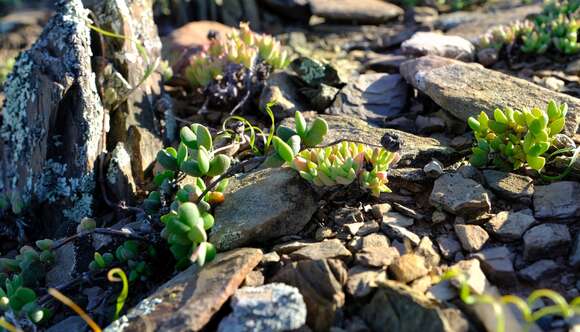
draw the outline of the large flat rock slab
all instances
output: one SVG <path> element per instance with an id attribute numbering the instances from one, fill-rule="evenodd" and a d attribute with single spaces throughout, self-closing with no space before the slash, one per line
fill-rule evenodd
<path id="1" fill-rule="evenodd" d="M 156 292 L 142 301 L 126 315 L 120 318 L 104 330 L 109 332 L 156 331 L 172 332 L 191 331 L 199 331 L 209 322 L 212 317 L 238 288 L 251 270 L 259 264 L 263 256 L 261 250 L 250 248 L 242 248 L 217 255 L 217 259 L 200 269 L 196 264 L 190 267 L 159 288 Z"/>
<path id="2" fill-rule="evenodd" d="M 517 78 L 492 70 L 487 69 L 478 64 L 468 64 L 455 60 L 434 56 L 425 56 L 420 58 L 404 62 L 400 67 L 401 73 L 410 84 L 433 99 L 440 106 L 458 118 L 466 121 L 471 116 L 477 116 L 482 110 L 491 116 L 495 108 L 509 106 L 513 108 L 536 107 L 545 108 L 549 100 L 554 100 L 559 103 L 567 103 L 569 108 L 564 132 L 569 135 L 577 132 L 580 115 L 580 99 L 552 91 L 522 79 Z"/>
<path id="3" fill-rule="evenodd" d="M 348 21 L 355 21 L 359 23 L 383 23 L 398 17 L 403 14 L 403 10 L 399 7 L 385 1 L 377 0 L 309 0 L 312 14 L 331 20 Z"/>

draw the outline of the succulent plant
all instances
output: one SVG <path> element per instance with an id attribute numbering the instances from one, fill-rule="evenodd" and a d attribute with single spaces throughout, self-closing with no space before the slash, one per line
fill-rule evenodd
<path id="1" fill-rule="evenodd" d="M 282 49 L 280 42 L 271 36 L 267 35 L 258 34 L 251 31 L 248 23 L 240 23 L 239 29 L 235 29 L 222 40 L 215 38 L 211 40 L 208 48 L 195 56 L 186 71 L 186 77 L 192 86 L 197 87 L 207 87 L 213 80 L 219 80 L 227 70 L 228 64 L 235 64 L 248 69 L 253 68 L 256 62 L 261 62 L 266 64 L 273 70 L 285 68 L 291 62 L 287 52 Z"/>
<path id="2" fill-rule="evenodd" d="M 38 305 L 36 293 L 30 288 L 24 286 L 22 278 L 18 275 L 14 275 L 11 279 L 9 278 L 0 276 L 0 284 L 5 286 L 0 288 L 0 312 L 11 310 L 16 314 L 25 313 L 28 318 L 33 322 L 36 323 L 40 322 L 48 316 L 48 311 Z"/>
<path id="3" fill-rule="evenodd" d="M 294 157 L 290 164 L 292 168 L 298 171 L 302 178 L 318 186 L 348 185 L 356 181 L 360 182 L 361 187 L 371 192 L 372 196 L 379 196 L 381 192 L 391 192 L 387 185 L 387 170 L 396 157 L 396 153 L 390 152 L 382 148 L 372 148 L 365 145 L 351 142 L 341 142 L 332 146 L 321 148 L 316 148 L 304 150 Z"/>
<path id="4" fill-rule="evenodd" d="M 150 262 L 152 258 L 156 256 L 156 252 L 155 248 L 145 243 L 134 240 L 127 240 L 118 247 L 116 249 L 114 254 L 110 253 L 101 254 L 98 252 L 94 252 L 94 258 L 89 265 L 89 269 L 92 271 L 107 270 L 116 265 L 125 265 L 129 271 L 129 282 L 133 282 L 139 280 L 146 281 L 151 274 Z"/>
<path id="5" fill-rule="evenodd" d="M 578 30 L 580 27 L 576 19 L 571 19 L 561 14 L 557 19 L 551 22 L 552 37 L 552 41 L 555 47 L 562 53 L 567 55 L 570 54 L 574 54 L 580 51 L 580 44 L 578 44 Z"/>
<path id="6" fill-rule="evenodd" d="M 543 169 L 546 162 L 544 155 L 550 148 L 555 136 L 563 130 L 565 123 L 565 116 L 567 112 L 567 104 L 558 105 L 553 101 L 549 101 L 546 111 L 535 107 L 531 110 L 525 109 L 521 111 L 506 107 L 503 111 L 497 108 L 494 112 L 493 120 L 489 118 L 485 112 L 481 113 L 478 118 L 470 117 L 467 122 L 474 133 L 478 145 L 472 149 L 473 154 L 470 159 L 471 164 L 477 167 L 485 167 L 491 159 L 497 167 L 505 169 L 518 169 L 527 164 L 534 170 L 539 171 Z"/>

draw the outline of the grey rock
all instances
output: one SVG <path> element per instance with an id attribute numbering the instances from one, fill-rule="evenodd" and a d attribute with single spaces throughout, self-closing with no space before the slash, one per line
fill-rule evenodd
<path id="1" fill-rule="evenodd" d="M 344 264 L 340 260 L 307 260 L 294 262 L 285 266 L 272 278 L 271 282 L 281 282 L 298 288 L 303 297 L 307 307 L 307 325 L 316 331 L 327 331 L 333 323 L 338 310 L 344 306 L 345 300 L 345 296 L 342 290 L 347 281 L 348 273 Z"/>
<path id="2" fill-rule="evenodd" d="M 415 121 L 416 129 L 419 134 L 427 135 L 429 134 L 443 132 L 446 128 L 446 124 L 444 120 L 436 116 L 428 116 L 418 115 Z"/>
<path id="3" fill-rule="evenodd" d="M 360 236 L 364 236 L 369 235 L 369 234 L 378 232 L 380 229 L 380 227 L 378 223 L 374 221 L 368 221 L 363 224 L 361 228 L 357 231 L 356 235 Z"/>
<path id="4" fill-rule="evenodd" d="M 91 33 L 86 23 L 86 12 L 80 0 L 67 1 L 56 1 L 55 14 L 46 25 L 42 34 L 33 46 L 18 57 L 11 74 L 5 83 L 3 90 L 6 97 L 0 116 L 0 193 L 12 195 L 13 201 L 29 207 L 31 202 L 48 203 L 43 206 L 44 224 L 49 229 L 51 223 L 55 223 L 54 229 L 63 228 L 92 214 L 93 190 L 95 186 L 94 171 L 95 162 L 101 151 L 98 147 L 102 140 L 104 110 L 97 89 L 91 63 Z"/>
<path id="5" fill-rule="evenodd" d="M 486 48 L 478 50 L 477 55 L 477 61 L 484 66 L 487 67 L 491 66 L 497 62 L 499 58 L 499 52 L 497 49 L 493 48 Z"/>
<path id="6" fill-rule="evenodd" d="M 65 284 L 73 279 L 77 268 L 78 268 L 78 253 L 74 243 L 68 243 L 54 251 L 55 261 L 52 265 L 51 269 L 46 272 L 46 283 L 48 287 L 55 287 L 59 285 Z"/>
<path id="7" fill-rule="evenodd" d="M 381 223 L 381 231 L 386 235 L 392 240 L 394 239 L 399 240 L 402 242 L 409 241 L 414 245 L 418 245 L 420 241 L 420 237 L 416 234 L 408 230 L 404 227 L 387 223 Z"/>
<path id="8" fill-rule="evenodd" d="M 393 247 L 369 247 L 362 250 L 355 255 L 355 263 L 363 266 L 370 267 L 385 268 L 392 264 L 399 256 L 399 253 L 397 249 Z"/>
<path id="9" fill-rule="evenodd" d="M 410 84 L 430 97 L 433 101 L 459 119 L 466 121 L 471 115 L 476 117 L 483 111 L 491 117 L 494 109 L 517 105 L 517 107 L 545 107 L 547 100 L 554 100 L 559 103 L 568 103 L 569 111 L 566 116 L 566 126 L 563 133 L 570 135 L 577 132 L 580 116 L 580 99 L 552 91 L 521 79 L 492 70 L 486 69 L 477 64 L 470 64 L 455 60 L 436 56 L 425 56 L 420 58 L 407 61 L 400 66 L 400 72 Z"/>
<path id="10" fill-rule="evenodd" d="M 275 252 L 281 255 L 283 254 L 287 254 L 305 247 L 316 242 L 311 241 L 308 241 L 298 240 L 296 241 L 286 242 L 275 245 L 272 249 Z"/>
<path id="11" fill-rule="evenodd" d="M 507 9 L 499 8 L 493 11 L 487 12 L 460 12 L 441 15 L 439 19 L 440 24 L 447 23 L 448 34 L 461 36 L 473 41 L 483 34 L 491 28 L 498 25 L 506 25 L 518 20 L 522 20 L 531 15 L 541 13 L 542 7 L 535 4 Z M 460 22 L 453 27 L 450 26 L 451 21 Z"/>
<path id="12" fill-rule="evenodd" d="M 424 257 L 414 254 L 405 254 L 394 260 L 394 261 L 389 267 L 389 271 L 396 277 L 394 278 L 403 283 L 408 283 L 426 275 L 430 272 L 426 265 L 426 261 Z"/>
<path id="13" fill-rule="evenodd" d="M 45 331 L 49 332 L 53 332 L 72 331 L 82 331 L 87 329 L 88 327 L 84 320 L 78 316 L 72 316 L 65 319 L 50 327 Z"/>
<path id="14" fill-rule="evenodd" d="M 387 212 L 387 213 L 383 215 L 382 222 L 383 223 L 395 226 L 406 227 L 412 226 L 414 224 L 414 220 L 397 212 Z"/>
<path id="15" fill-rule="evenodd" d="M 302 248 L 292 252 L 288 255 L 294 260 L 317 260 L 334 258 L 339 259 L 346 261 L 350 260 L 352 255 L 341 242 L 340 240 L 336 239 L 332 239 L 321 242 L 308 245 Z"/>
<path id="16" fill-rule="evenodd" d="M 506 199 L 518 201 L 527 204 L 531 203 L 534 190 L 533 179 L 527 176 L 520 175 L 493 170 L 484 170 L 483 175 L 487 184 L 492 190 L 495 193 L 499 196 Z"/>
<path id="17" fill-rule="evenodd" d="M 390 3 L 377 0 L 344 0 L 340 1 L 328 0 L 309 0 L 312 14 L 331 20 L 346 21 L 354 21 L 360 23 L 383 23 L 403 15 L 403 10 L 399 7 Z"/>
<path id="18" fill-rule="evenodd" d="M 580 234 L 579 232 L 576 236 L 574 243 L 571 250 L 571 254 L 569 259 L 569 263 L 573 268 L 578 269 L 580 268 Z"/>
<path id="19" fill-rule="evenodd" d="M 252 173 L 242 178 L 231 181 L 227 193 L 228 199 L 222 204 L 216 208 L 215 214 L 216 224 L 212 230 L 210 240 L 220 251 L 245 245 L 249 243 L 263 243 L 287 235 L 294 235 L 306 225 L 316 210 L 317 206 L 313 191 L 307 183 L 293 170 L 279 168 L 277 169 L 268 169 Z"/>
<path id="20" fill-rule="evenodd" d="M 434 55 L 466 61 L 473 61 L 475 52 L 475 46 L 468 40 L 459 36 L 445 35 L 433 32 L 417 32 L 409 39 L 402 43 L 401 48 L 403 54 L 414 56 Z"/>
<path id="21" fill-rule="evenodd" d="M 489 212 L 491 208 L 491 204 L 489 196 L 487 192 L 482 185 L 470 179 L 465 178 L 459 174 L 445 174 L 438 178 L 434 184 L 433 190 L 430 196 L 430 200 L 431 204 L 442 208 L 451 213 L 458 215 L 465 215 L 480 214 Z"/>
<path id="22" fill-rule="evenodd" d="M 471 252 L 479 251 L 485 244 L 488 241 L 489 237 L 488 233 L 481 227 L 477 225 L 456 224 L 454 227 L 455 232 L 464 250 Z"/>
<path id="23" fill-rule="evenodd" d="M 551 260 L 542 259 L 534 263 L 519 271 L 518 275 L 523 279 L 530 282 L 537 282 L 543 279 L 549 278 L 562 269 L 555 261 Z"/>
<path id="24" fill-rule="evenodd" d="M 499 240 L 508 242 L 513 241 L 517 241 L 521 239 L 526 230 L 528 230 L 536 221 L 532 214 L 532 210 L 520 210 L 522 211 L 513 212 L 503 211 L 498 213 L 487 222 L 487 225 L 491 233 Z"/>
<path id="25" fill-rule="evenodd" d="M 441 252 L 444 257 L 449 260 L 454 258 L 456 253 L 461 252 L 461 244 L 451 235 L 442 235 L 438 237 L 436 241 Z"/>
<path id="26" fill-rule="evenodd" d="M 218 330 L 224 332 L 229 331 L 282 331 L 298 329 L 305 324 L 307 311 L 303 298 L 297 288 L 280 283 L 272 283 L 258 287 L 246 287 L 238 289 L 232 298 L 230 302 L 233 312 L 220 322 Z"/>
<path id="27" fill-rule="evenodd" d="M 364 297 L 371 293 L 374 288 L 378 287 L 379 283 L 388 279 L 385 269 L 374 269 L 357 265 L 348 270 L 348 278 L 345 289 L 352 297 Z"/>
<path id="28" fill-rule="evenodd" d="M 381 288 L 377 290 L 370 302 L 363 307 L 362 312 L 362 316 L 373 331 L 388 331 L 411 332 L 417 331 L 432 332 L 436 332 L 449 331 L 447 323 L 440 310 L 434 302 L 407 286 L 390 280 L 381 283 Z"/>
<path id="29" fill-rule="evenodd" d="M 442 163 L 437 160 L 433 160 L 424 166 L 423 170 L 427 176 L 431 177 L 432 178 L 437 178 L 441 175 L 443 174 L 444 170 L 443 171 L 444 165 L 443 167 Z"/>
<path id="30" fill-rule="evenodd" d="M 398 152 L 401 158 L 399 164 L 403 163 L 413 165 L 423 165 L 434 158 L 444 163 L 446 163 L 456 159 L 457 155 L 455 150 L 448 147 L 435 139 L 417 136 L 398 130 L 375 127 L 364 121 L 351 116 L 323 115 L 321 117 L 327 121 L 329 128 L 329 132 L 324 138 L 323 144 L 329 144 L 341 140 L 353 140 L 360 141 L 372 144 L 380 144 L 382 137 L 386 135 L 398 138 L 401 144 L 401 150 Z M 288 118 L 280 123 L 286 126 L 294 127 L 294 118 Z"/>
<path id="31" fill-rule="evenodd" d="M 558 256 L 566 254 L 568 251 L 568 247 L 571 241 L 571 237 L 567 226 L 559 224 L 541 224 L 530 229 L 523 235 L 524 245 L 524 259 L 527 261 L 533 261 L 542 258 L 558 257 Z"/>
<path id="32" fill-rule="evenodd" d="M 426 236 L 422 237 L 420 242 L 416 249 L 415 253 L 425 258 L 426 266 L 430 268 L 436 268 L 439 264 L 441 259 L 438 253 L 435 248 L 433 243 L 429 237 Z"/>
<path id="33" fill-rule="evenodd" d="M 580 217 L 580 187 L 580 183 L 571 181 L 560 181 L 544 186 L 537 186 L 534 196 L 534 208 L 536 218 L 565 219 Z"/>
<path id="34" fill-rule="evenodd" d="M 349 82 L 341 91 L 336 98 L 333 105 L 327 110 L 327 114 L 354 116 L 364 120 L 379 123 L 386 117 L 400 114 L 406 106 L 408 97 L 408 85 L 400 75 L 396 74 L 389 74 L 375 73 L 373 74 L 363 74 Z"/>
<path id="35" fill-rule="evenodd" d="M 264 85 L 264 87 L 261 93 L 259 103 L 259 107 L 264 113 L 266 110 L 266 106 L 271 100 L 275 100 L 278 102 L 271 108 L 276 118 L 284 118 L 294 116 L 295 112 L 299 111 L 303 112 L 308 109 L 305 99 L 300 94 L 297 86 L 292 75 L 285 72 L 278 72 L 269 76 Z"/>
<path id="36" fill-rule="evenodd" d="M 104 332 L 122 331 L 127 332 L 136 332 L 148 329 L 160 331 L 174 332 L 188 330 L 196 331 L 201 330 L 244 281 L 246 275 L 258 265 L 262 258 L 262 250 L 250 248 L 242 248 L 218 254 L 216 258 L 202 269 L 194 264 L 157 289 L 153 294 L 143 300 L 126 314 L 107 327 Z"/>
<path id="37" fill-rule="evenodd" d="M 516 274 L 513 265 L 511 258 L 512 254 L 508 248 L 502 245 L 501 247 L 497 247 L 486 249 L 472 255 L 480 261 L 482 269 L 487 277 L 493 282 L 497 284 L 500 284 L 504 287 L 513 287 L 517 282 Z"/>
<path id="38" fill-rule="evenodd" d="M 116 198 L 116 201 L 124 201 L 131 204 L 135 196 L 137 188 L 132 172 L 130 156 L 122 142 L 118 142 L 111 154 L 107 170 L 106 177 L 107 184 L 113 194 Z"/>

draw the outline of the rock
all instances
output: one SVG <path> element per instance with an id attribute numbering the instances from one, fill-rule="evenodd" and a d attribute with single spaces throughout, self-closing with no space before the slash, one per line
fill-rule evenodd
<path id="1" fill-rule="evenodd" d="M 73 280 L 78 264 L 77 260 L 79 254 L 74 244 L 72 242 L 64 245 L 58 249 L 54 250 L 55 260 L 50 270 L 47 271 L 46 276 L 46 283 L 47 287 L 55 287 L 64 284 Z"/>
<path id="2" fill-rule="evenodd" d="M 461 251 L 461 244 L 451 235 L 442 235 L 437 238 L 437 243 L 442 254 L 445 258 L 449 260 L 453 258 L 457 252 Z"/>
<path id="3" fill-rule="evenodd" d="M 372 206 L 372 210 L 371 211 L 374 217 L 382 221 L 384 215 L 388 213 L 392 208 L 391 204 L 387 203 L 383 203 L 379 204 L 376 204 Z"/>
<path id="4" fill-rule="evenodd" d="M 262 286 L 264 283 L 265 279 L 263 274 L 259 271 L 252 271 L 245 277 L 243 285 L 249 287 L 255 287 Z"/>
<path id="5" fill-rule="evenodd" d="M 421 256 L 413 254 L 406 254 L 401 256 L 397 259 L 389 266 L 389 270 L 395 277 L 399 281 L 403 283 L 408 283 L 412 281 L 428 274 L 430 270 L 427 268 L 425 258 Z"/>
<path id="6" fill-rule="evenodd" d="M 312 14 L 329 20 L 342 21 L 354 21 L 360 24 L 367 24 L 384 23 L 400 16 L 403 14 L 403 10 L 399 7 L 390 3 L 378 0 L 343 0 L 338 2 L 331 0 L 309 0 Z"/>
<path id="7" fill-rule="evenodd" d="M 421 293 L 423 294 L 427 292 L 431 286 L 432 284 L 432 280 L 431 276 L 427 275 L 417 279 L 412 282 L 411 281 L 410 287 L 416 291 Z"/>
<path id="8" fill-rule="evenodd" d="M 382 137 L 386 135 L 398 139 L 401 146 L 399 153 L 401 159 L 399 163 L 417 164 L 422 166 L 434 158 L 439 160 L 444 163 L 454 160 L 457 156 L 455 150 L 447 147 L 435 139 L 417 136 L 398 130 L 381 128 L 370 125 L 366 122 L 351 116 L 321 115 L 320 117 L 327 121 L 329 128 L 328 134 L 324 138 L 323 144 L 329 144 L 341 140 L 353 140 L 360 141 L 372 144 L 380 144 Z M 282 125 L 294 127 L 294 118 L 288 118 L 281 122 Z"/>
<path id="9" fill-rule="evenodd" d="M 487 67 L 491 66 L 497 62 L 499 58 L 499 53 L 497 49 L 493 48 L 486 48 L 478 50 L 477 55 L 477 61 L 484 66 Z"/>
<path id="10" fill-rule="evenodd" d="M 462 216 L 486 213 L 490 212 L 491 206 L 489 195 L 482 185 L 470 179 L 465 178 L 459 174 L 444 174 L 435 181 L 434 186 L 430 196 L 430 200 L 431 204 L 442 208 L 451 213 Z"/>
<path id="11" fill-rule="evenodd" d="M 560 181 L 544 186 L 537 186 L 535 192 L 533 199 L 534 203 L 535 217 L 540 219 L 544 218 L 555 219 L 567 219 L 580 217 L 580 200 L 577 198 L 580 197 L 580 183 L 571 181 Z"/>
<path id="12" fill-rule="evenodd" d="M 132 172 L 130 157 L 122 142 L 119 142 L 111 154 L 107 170 L 106 177 L 107 184 L 110 189 L 110 192 L 116 197 L 115 201 L 124 201 L 130 203 L 133 201 L 137 189 Z"/>
<path id="13" fill-rule="evenodd" d="M 464 250 L 471 252 L 479 251 L 485 244 L 489 238 L 489 236 L 485 230 L 481 227 L 477 225 L 456 224 L 454 227 L 455 232 Z"/>
<path id="14" fill-rule="evenodd" d="M 383 217 L 382 222 L 386 224 L 403 227 L 408 227 L 413 225 L 414 224 L 414 220 L 397 212 L 389 212 L 383 215 Z"/>
<path id="15" fill-rule="evenodd" d="M 351 235 L 356 235 L 360 229 L 364 224 L 363 222 L 358 222 L 360 223 L 355 223 L 345 224 L 344 227 Z"/>
<path id="16" fill-rule="evenodd" d="M 262 262 L 261 260 L 262 265 L 274 264 L 280 262 L 280 257 L 277 252 L 273 251 L 263 255 Z"/>
<path id="17" fill-rule="evenodd" d="M 424 257 L 426 262 L 426 266 L 429 268 L 436 268 L 439 264 L 441 259 L 434 247 L 434 245 L 430 238 L 426 236 L 423 236 L 415 252 L 417 254 Z"/>
<path id="18" fill-rule="evenodd" d="M 424 166 L 423 170 L 427 176 L 431 177 L 432 178 L 437 178 L 441 175 L 442 175 L 444 171 L 443 170 L 444 166 L 437 160 L 433 160 Z"/>
<path id="19" fill-rule="evenodd" d="M 197 265 L 193 265 L 170 280 L 131 310 L 104 330 L 109 332 L 116 331 L 142 331 L 146 329 L 171 332 L 188 330 L 195 331 L 201 330 L 236 290 L 251 270 L 260 263 L 262 256 L 261 249 L 242 248 L 219 254 L 215 260 L 200 269 Z"/>
<path id="20" fill-rule="evenodd" d="M 425 135 L 431 134 L 445 131 L 446 125 L 444 120 L 438 117 L 434 116 L 426 116 L 418 115 L 415 121 L 416 129 L 418 133 Z"/>
<path id="21" fill-rule="evenodd" d="M 359 298 L 366 296 L 371 293 L 374 288 L 378 287 L 378 283 L 387 280 L 387 275 L 385 269 L 370 269 L 370 268 L 356 265 L 348 271 L 348 278 L 345 289 L 351 296 Z"/>
<path id="22" fill-rule="evenodd" d="M 451 267 L 456 268 L 460 270 L 465 276 L 466 282 L 473 293 L 481 295 L 489 291 L 491 286 L 481 268 L 480 262 L 476 259 L 469 259 L 460 261 Z M 451 284 L 455 287 L 460 287 L 460 282 L 456 279 L 451 279 Z"/>
<path id="23" fill-rule="evenodd" d="M 497 247 L 486 249 L 472 255 L 480 261 L 482 269 L 487 277 L 493 282 L 497 284 L 500 284 L 504 287 L 512 287 L 517 283 L 517 279 L 511 258 L 512 254 L 508 248 L 504 246 Z"/>
<path id="24" fill-rule="evenodd" d="M 492 190 L 495 193 L 499 196 L 505 199 L 518 201 L 525 204 L 531 204 L 532 198 L 534 191 L 533 179 L 527 176 L 520 175 L 493 170 L 484 170 L 483 175 L 487 184 Z"/>
<path id="25" fill-rule="evenodd" d="M 345 208 L 340 208 L 334 211 L 333 212 L 333 217 L 335 225 L 341 226 L 352 223 L 363 223 L 365 220 L 364 216 L 360 209 L 351 207 L 343 207 Z"/>
<path id="26" fill-rule="evenodd" d="M 448 331 L 448 324 L 435 303 L 416 291 L 405 285 L 395 282 L 387 280 L 381 284 L 381 288 L 377 291 L 369 303 L 364 306 L 361 311 L 361 315 L 373 331 L 387 331 L 410 332 L 418 331 L 431 332 L 437 332 Z"/>
<path id="27" fill-rule="evenodd" d="M 409 241 L 415 246 L 419 244 L 420 240 L 419 236 L 403 227 L 386 223 L 381 223 L 381 231 L 391 239 L 396 239 L 402 241 L 402 242 Z"/>
<path id="28" fill-rule="evenodd" d="M 567 64 L 565 69 L 564 72 L 569 75 L 579 75 L 580 73 L 580 59 L 576 59 L 571 61 Z"/>
<path id="29" fill-rule="evenodd" d="M 492 70 L 486 69 L 477 64 L 469 64 L 459 61 L 436 56 L 425 56 L 420 58 L 407 61 L 400 66 L 400 72 L 410 84 L 430 97 L 433 101 L 459 119 L 466 121 L 471 115 L 476 117 L 483 111 L 492 117 L 494 108 L 512 107 L 521 108 L 526 107 L 530 108 L 537 107 L 544 108 L 548 100 L 554 100 L 559 103 L 568 103 L 569 111 L 566 117 L 566 126 L 563 132 L 569 135 L 577 132 L 578 128 L 580 108 L 580 100 L 571 96 L 555 92 L 521 79 Z"/>
<path id="30" fill-rule="evenodd" d="M 281 282 L 298 288 L 303 297 L 307 307 L 307 324 L 315 331 L 327 331 L 334 321 L 337 310 L 341 309 L 344 305 L 345 301 L 345 296 L 342 289 L 347 280 L 347 272 L 343 262 L 336 260 L 309 260 L 294 262 L 287 265 L 283 268 L 272 278 L 271 282 Z"/>
<path id="31" fill-rule="evenodd" d="M 374 267 L 385 268 L 389 266 L 394 261 L 399 257 L 399 253 L 397 249 L 393 247 L 370 247 L 362 250 L 355 255 L 355 263 L 363 266 L 370 267 Z"/>
<path id="32" fill-rule="evenodd" d="M 576 236 L 573 246 L 571 250 L 571 253 L 569 261 L 570 266 L 578 270 L 580 267 L 580 234 L 579 232 Z"/>
<path id="33" fill-rule="evenodd" d="M 508 10 L 502 8 L 492 11 L 484 13 L 478 12 L 458 12 L 450 14 L 444 14 L 439 17 L 439 25 L 454 20 L 461 23 L 451 27 L 447 23 L 448 34 L 461 36 L 470 40 L 474 41 L 494 26 L 501 25 L 506 25 L 519 20 L 523 20 L 530 15 L 539 14 L 542 10 L 542 6 L 537 4 L 511 8 Z"/>
<path id="34" fill-rule="evenodd" d="M 473 61 L 475 52 L 475 47 L 470 41 L 458 36 L 446 35 L 433 32 L 417 32 L 412 37 L 401 44 L 401 49 L 403 54 L 413 56 L 435 55 L 455 59 L 466 61 Z"/>
<path id="35" fill-rule="evenodd" d="M 328 109 L 326 113 L 336 115 L 344 115 L 357 117 L 361 119 L 379 124 L 387 117 L 400 114 L 406 106 L 408 97 L 408 85 L 400 75 L 396 74 L 373 73 L 361 75 L 349 82 L 340 92 L 337 96 L 332 106 Z"/>
<path id="36" fill-rule="evenodd" d="M 556 273 L 560 272 L 561 268 L 555 261 L 551 260 L 542 259 L 523 269 L 518 272 L 518 275 L 523 279 L 527 281 L 535 283 L 541 280 L 552 277 Z"/>
<path id="37" fill-rule="evenodd" d="M 0 116 L 0 194 L 8 194 L 17 210 L 19 205 L 33 207 L 43 203 L 43 225 L 57 233 L 64 233 L 64 228 L 92 214 L 95 161 L 103 149 L 104 112 L 96 86 L 94 73 L 91 66 L 91 33 L 86 23 L 86 12 L 80 0 L 67 1 L 56 1 L 55 6 L 56 14 L 46 25 L 42 34 L 33 46 L 21 54 L 16 61 L 12 73 L 4 84 L 3 90 L 6 97 Z M 30 202 L 35 202 L 35 206 L 30 206 Z"/>
<path id="38" fill-rule="evenodd" d="M 380 227 L 378 223 L 374 221 L 368 221 L 363 224 L 356 234 L 356 235 L 360 236 L 364 236 L 369 235 L 369 234 L 378 232 L 380 229 Z"/>
<path id="39" fill-rule="evenodd" d="M 211 232 L 210 241 L 215 244 L 218 250 L 225 250 L 242 246 L 249 243 L 263 243 L 287 235 L 293 235 L 300 231 L 310 220 L 316 210 L 317 206 L 312 189 L 294 170 L 278 168 L 276 169 L 268 169 L 256 172 L 230 182 L 227 192 L 228 199 L 216 208 L 215 217 L 216 223 Z"/>
<path id="40" fill-rule="evenodd" d="M 389 241 L 387 237 L 382 234 L 375 233 L 365 236 L 357 238 L 350 243 L 349 246 L 354 251 L 359 251 L 374 247 L 389 247 Z"/>
<path id="41" fill-rule="evenodd" d="M 264 87 L 260 96 L 259 107 L 265 114 L 267 105 L 271 100 L 276 100 L 277 103 L 271 108 L 274 114 L 277 119 L 289 117 L 293 117 L 296 111 L 300 111 L 303 112 L 308 109 L 304 97 L 300 95 L 293 76 L 285 72 L 278 72 L 270 75 L 264 84 Z"/>
<path id="42" fill-rule="evenodd" d="M 431 221 L 434 225 L 435 224 L 441 223 L 446 221 L 448 216 L 444 211 L 434 210 L 431 216 Z"/>
<path id="43" fill-rule="evenodd" d="M 507 242 L 520 240 L 525 232 L 527 230 L 534 224 L 536 223 L 531 210 L 521 210 L 523 211 L 513 212 L 504 211 L 500 212 L 490 219 L 487 224 L 491 233 L 499 240 Z"/>
<path id="44" fill-rule="evenodd" d="M 300 249 L 289 254 L 290 258 L 294 260 L 318 260 L 334 258 L 343 260 L 344 261 L 349 261 L 352 255 L 341 242 L 340 240 L 336 239 L 332 239 L 321 242 L 308 245 Z"/>
<path id="45" fill-rule="evenodd" d="M 550 76 L 551 77 L 547 77 L 542 80 L 541 85 L 542 85 L 551 90 L 556 91 L 560 91 L 565 87 L 565 83 L 563 80 Z"/>
<path id="46" fill-rule="evenodd" d="M 306 321 L 306 306 L 302 296 L 298 290 L 294 287 L 279 283 L 272 283 L 258 287 L 246 287 L 238 289 L 232 298 L 230 304 L 233 312 L 220 322 L 218 329 L 219 332 L 234 331 L 279 331 L 294 330 L 303 326 Z"/>
<path id="47" fill-rule="evenodd" d="M 546 258 L 557 257 L 564 255 L 568 252 L 568 247 L 571 241 L 571 237 L 567 227 L 565 225 L 557 224 L 541 224 L 530 229 L 523 235 L 524 245 L 524 250 L 523 254 L 526 261 L 534 261 L 541 258 Z"/>
<path id="48" fill-rule="evenodd" d="M 82 318 L 78 316 L 71 316 L 64 319 L 47 329 L 45 330 L 48 332 L 52 332 L 73 331 L 81 331 L 85 330 L 89 327 Z"/>
<path id="49" fill-rule="evenodd" d="M 276 253 L 281 255 L 290 253 L 305 247 L 316 242 L 311 241 L 304 241 L 300 240 L 298 241 L 294 241 L 282 243 L 276 245 L 271 249 Z"/>

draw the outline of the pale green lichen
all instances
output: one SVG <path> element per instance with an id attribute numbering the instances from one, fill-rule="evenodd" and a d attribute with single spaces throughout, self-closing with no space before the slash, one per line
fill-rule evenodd
<path id="1" fill-rule="evenodd" d="M 111 184 L 115 184 L 117 181 L 119 173 L 123 169 L 130 168 L 131 163 L 131 159 L 129 155 L 122 142 L 119 142 L 111 154 L 112 155 L 107 171 L 107 181 Z"/>
<path id="2" fill-rule="evenodd" d="M 164 301 L 159 298 L 148 299 L 148 298 L 141 301 L 137 306 L 132 309 L 125 315 L 113 322 L 107 327 L 102 332 L 121 332 L 130 326 L 130 321 L 137 318 L 146 316 L 152 313 L 158 305 Z"/>

